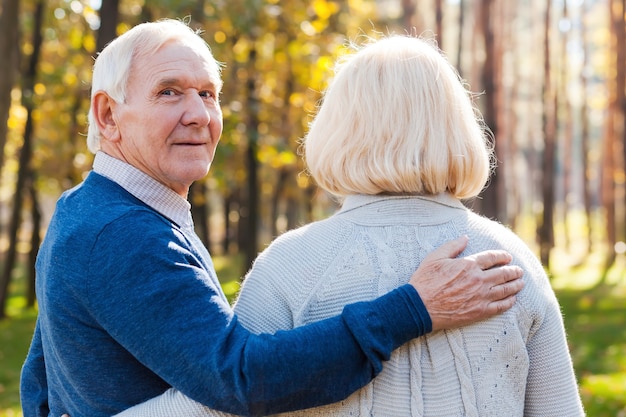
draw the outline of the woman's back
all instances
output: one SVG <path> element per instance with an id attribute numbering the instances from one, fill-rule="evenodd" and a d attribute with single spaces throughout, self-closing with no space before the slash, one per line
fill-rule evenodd
<path id="1" fill-rule="evenodd" d="M 428 252 L 446 241 L 465 233 L 471 238 L 467 254 L 500 247 L 511 252 L 515 262 L 526 271 L 526 285 L 515 307 L 501 315 L 467 327 L 433 333 L 415 340 L 396 350 L 374 381 L 342 402 L 331 405 L 283 415 L 301 416 L 478 416 L 583 415 L 572 370 L 557 301 L 540 264 L 523 242 L 504 227 L 470 212 L 458 201 L 447 194 L 435 198 L 350 196 L 339 213 L 332 217 L 286 234 L 278 239 L 259 257 L 250 280 L 246 280 L 235 309 L 243 324 L 255 332 L 272 332 L 302 325 L 336 315 L 346 304 L 373 299 L 403 284 Z"/>

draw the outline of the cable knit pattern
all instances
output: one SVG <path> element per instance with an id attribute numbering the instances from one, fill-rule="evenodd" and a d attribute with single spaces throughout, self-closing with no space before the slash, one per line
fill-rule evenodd
<path id="1" fill-rule="evenodd" d="M 415 340 L 396 350 L 380 374 L 370 384 L 341 402 L 308 410 L 281 414 L 282 417 L 315 416 L 400 416 L 422 417 L 553 416 L 575 417 L 584 415 L 568 350 L 559 306 L 542 267 L 535 256 L 517 236 L 501 225 L 475 214 L 448 194 L 430 198 L 410 196 L 387 197 L 349 196 L 338 213 L 329 218 L 286 233 L 273 242 L 255 263 L 252 278 L 245 281 L 235 310 L 244 326 L 255 332 L 272 332 L 306 324 L 340 313 L 346 304 L 375 298 L 406 282 L 427 253 L 449 240 L 465 233 L 471 238 L 464 255 L 497 248 L 507 249 L 513 256 L 513 263 L 524 268 L 526 285 L 514 307 L 502 315 L 462 328 L 436 332 Z M 136 416 L 182 415 L 189 416 L 225 415 L 206 409 L 172 390 L 168 394 L 134 408 Z M 177 413 L 159 413 L 166 406 Z"/>

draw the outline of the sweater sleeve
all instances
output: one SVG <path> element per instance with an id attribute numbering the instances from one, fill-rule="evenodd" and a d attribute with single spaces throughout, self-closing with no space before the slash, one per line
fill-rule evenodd
<path id="1" fill-rule="evenodd" d="M 431 326 L 430 319 L 417 292 L 409 285 L 401 287 L 376 300 L 347 306 L 341 315 L 293 330 L 254 335 L 243 327 L 228 305 L 204 264 L 181 235 L 154 226 L 154 222 L 142 221 L 130 230 L 125 224 L 112 225 L 101 237 L 101 247 L 94 250 L 95 257 L 91 269 L 99 279 L 88 279 L 91 311 L 105 330 L 137 359 L 167 382 L 194 400 L 213 408 L 241 415 L 262 415 L 310 407 L 339 401 L 367 383 L 382 369 L 382 364 L 398 346 L 429 331 Z M 114 241 L 135 242 L 131 245 L 113 245 Z"/>
<path id="2" fill-rule="evenodd" d="M 536 319 L 527 345 L 530 363 L 526 389 L 525 410 L 524 416 L 528 417 L 554 415 L 565 415 L 575 417 L 581 417 L 585 415 L 583 409 L 570 355 L 568 349 L 564 327 L 558 303 L 551 289 L 544 288 L 544 295 L 547 302 L 543 317 Z"/>
<path id="3" fill-rule="evenodd" d="M 45 363 L 41 337 L 41 330 L 39 324 L 39 320 L 37 320 L 35 329 L 27 357 L 22 369 L 20 381 L 20 393 L 22 410 L 25 416 L 42 417 L 48 416 L 49 412 L 48 403 L 48 388 L 47 384 Z"/>

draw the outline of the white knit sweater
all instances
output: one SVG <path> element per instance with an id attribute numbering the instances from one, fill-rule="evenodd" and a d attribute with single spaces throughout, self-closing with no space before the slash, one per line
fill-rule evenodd
<path id="1" fill-rule="evenodd" d="M 466 233 L 470 239 L 464 255 L 497 248 L 505 249 L 513 255 L 513 263 L 524 268 L 526 285 L 513 308 L 502 315 L 462 328 L 435 332 L 415 340 L 397 349 L 374 381 L 341 402 L 318 408 L 283 414 L 281 416 L 412 416 L 443 417 L 528 416 L 575 417 L 584 415 L 568 349 L 559 305 L 542 267 L 535 256 L 519 238 L 502 225 L 475 214 L 449 195 L 440 195 L 432 198 L 409 196 L 380 197 L 368 196 L 349 196 L 338 213 L 329 218 L 283 234 L 260 255 L 245 282 L 234 310 L 244 326 L 257 333 L 293 328 L 340 313 L 345 304 L 372 299 L 406 283 L 425 255 L 445 242 Z M 119 414 L 124 417 L 195 416 L 227 416 L 202 406 L 173 389 L 163 395 Z"/>

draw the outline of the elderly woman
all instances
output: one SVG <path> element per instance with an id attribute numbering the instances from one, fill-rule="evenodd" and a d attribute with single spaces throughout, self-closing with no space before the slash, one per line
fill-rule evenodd
<path id="1" fill-rule="evenodd" d="M 404 284 L 428 252 L 458 235 L 469 235 L 466 256 L 490 248 L 502 248 L 513 255 L 513 262 L 524 269 L 526 284 L 515 306 L 501 315 L 465 327 L 434 332 L 410 342 L 395 351 L 378 378 L 342 402 L 288 414 L 295 416 L 570 416 L 584 416 L 570 357 L 558 302 L 540 263 L 522 240 L 504 226 L 466 209 L 461 200 L 476 197 L 488 181 L 493 155 L 487 131 L 456 71 L 432 43 L 412 36 L 393 36 L 371 41 L 341 61 L 303 144 L 309 171 L 321 188 L 344 200 L 341 209 L 331 217 L 281 235 L 259 256 L 234 308 L 244 326 L 258 334 L 289 329 L 339 314 L 347 303 L 370 300 Z M 222 415 L 198 405 L 173 389 L 165 394 L 122 414 L 128 416 L 188 415 Z"/>

